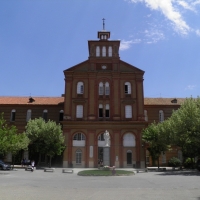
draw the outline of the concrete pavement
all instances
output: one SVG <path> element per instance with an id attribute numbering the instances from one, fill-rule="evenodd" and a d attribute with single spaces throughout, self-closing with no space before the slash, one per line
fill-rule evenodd
<path id="1" fill-rule="evenodd" d="M 0 199 L 5 200 L 56 200 L 60 199 L 65 200 L 100 200 L 104 199 L 109 200 L 127 200 L 131 199 L 142 200 L 181 200 L 200 200 L 200 173 L 196 171 L 173 171 L 159 172 L 137 173 L 133 176 L 121 176 L 99 177 L 87 177 L 77 176 L 78 171 L 87 169 L 74 168 L 74 174 L 62 173 L 62 168 L 56 168 L 54 172 L 45 172 L 42 170 L 37 170 L 33 172 L 27 171 L 23 169 L 19 169 L 16 171 L 0 171 Z M 134 169 L 125 169 L 129 171 Z"/>

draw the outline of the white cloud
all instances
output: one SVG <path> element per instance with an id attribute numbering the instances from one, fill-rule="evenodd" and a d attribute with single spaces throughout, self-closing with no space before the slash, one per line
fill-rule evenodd
<path id="1" fill-rule="evenodd" d="M 149 44 L 156 43 L 159 41 L 164 39 L 165 37 L 163 33 L 159 30 L 153 29 L 149 30 L 145 30 L 144 32 L 146 44 L 147 43 Z"/>
<path id="2" fill-rule="evenodd" d="M 195 9 L 193 5 L 189 5 L 186 1 L 180 0 L 178 2 L 179 6 L 180 5 L 185 9 L 192 10 L 190 11 L 195 11 Z"/>
<path id="3" fill-rule="evenodd" d="M 141 39 L 133 39 L 135 40 L 131 40 L 125 41 L 127 40 L 122 40 L 120 43 L 120 50 L 123 50 L 121 51 L 129 49 L 131 46 L 131 45 L 135 43 L 136 45 L 136 43 L 140 43 L 141 41 Z"/>
<path id="4" fill-rule="evenodd" d="M 187 90 L 194 90 L 196 87 L 196 85 L 189 85 L 184 89 Z"/>
<path id="5" fill-rule="evenodd" d="M 199 29 L 195 31 L 198 36 L 200 36 L 200 29 Z"/>
<path id="6" fill-rule="evenodd" d="M 135 3 L 142 2 L 140 3 L 145 3 L 146 6 L 153 10 L 155 10 L 159 11 L 173 24 L 176 31 L 184 35 L 188 34 L 189 31 L 191 31 L 191 29 L 190 27 L 183 18 L 182 14 L 181 13 L 176 5 L 181 5 L 183 8 L 188 9 L 193 9 L 191 5 L 195 5 L 200 3 L 200 0 L 198 0 L 194 2 L 189 4 L 184 0 L 130 0 L 130 2 Z"/>

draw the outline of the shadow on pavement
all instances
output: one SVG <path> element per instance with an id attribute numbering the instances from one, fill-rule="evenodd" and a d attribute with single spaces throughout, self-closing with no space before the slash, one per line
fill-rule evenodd
<path id="1" fill-rule="evenodd" d="M 159 174 L 157 174 L 155 175 L 162 176 L 168 176 L 172 175 L 175 176 L 173 175 L 182 176 L 200 176 L 200 172 L 198 171 L 165 171 L 167 172 L 163 172 Z M 200 196 L 199 199 L 200 200 Z"/>

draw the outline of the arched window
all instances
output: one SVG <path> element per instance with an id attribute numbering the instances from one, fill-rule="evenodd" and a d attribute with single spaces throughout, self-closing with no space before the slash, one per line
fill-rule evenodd
<path id="1" fill-rule="evenodd" d="M 125 94 L 131 94 L 131 83 L 130 82 L 126 82 L 124 86 L 125 88 L 124 87 Z"/>
<path id="2" fill-rule="evenodd" d="M 105 141 L 104 137 L 104 133 L 103 133 L 99 135 L 98 138 L 99 141 Z"/>
<path id="3" fill-rule="evenodd" d="M 48 110 L 44 109 L 46 110 L 43 110 L 43 118 L 46 122 L 47 120 L 47 118 Z"/>
<path id="4" fill-rule="evenodd" d="M 83 118 L 83 105 L 77 105 L 76 108 L 76 118 Z"/>
<path id="5" fill-rule="evenodd" d="M 130 105 L 126 105 L 125 108 L 125 118 L 132 118 L 132 106 Z"/>
<path id="6" fill-rule="evenodd" d="M 101 104 L 99 104 L 99 117 L 102 118 L 103 116 L 103 105 Z"/>
<path id="7" fill-rule="evenodd" d="M 107 81 L 105 84 L 105 95 L 109 95 L 110 94 L 110 90 L 109 83 Z"/>
<path id="8" fill-rule="evenodd" d="M 99 84 L 99 95 L 103 95 L 104 93 L 103 83 L 101 81 Z"/>
<path id="9" fill-rule="evenodd" d="M 83 94 L 84 91 L 84 87 L 83 82 L 78 82 L 77 85 L 77 94 Z"/>
<path id="10" fill-rule="evenodd" d="M 96 57 L 99 57 L 100 55 L 100 47 L 98 46 L 96 46 Z"/>
<path id="11" fill-rule="evenodd" d="M 79 148 L 76 152 L 76 164 L 81 164 L 82 160 L 82 152 Z"/>
<path id="12" fill-rule="evenodd" d="M 81 133 L 78 133 L 74 135 L 73 140 L 73 146 L 85 146 L 85 135 Z"/>
<path id="13" fill-rule="evenodd" d="M 135 147 L 135 136 L 131 133 L 126 133 L 123 137 L 123 146 L 126 147 Z"/>
<path id="14" fill-rule="evenodd" d="M 73 140 L 79 140 L 80 141 L 81 140 L 85 140 L 85 138 L 84 134 L 80 133 L 78 133 L 74 135 Z"/>
<path id="15" fill-rule="evenodd" d="M 59 115 L 59 121 L 63 121 L 64 111 L 62 110 L 60 110 Z"/>
<path id="16" fill-rule="evenodd" d="M 16 110 L 14 108 L 11 112 L 11 114 L 10 121 L 13 122 L 15 121 L 16 114 Z"/>
<path id="17" fill-rule="evenodd" d="M 106 47 L 104 45 L 102 48 L 102 56 L 105 57 L 106 57 Z"/>
<path id="18" fill-rule="evenodd" d="M 112 46 L 109 46 L 108 51 L 108 56 L 111 57 L 112 57 Z"/>
<path id="19" fill-rule="evenodd" d="M 27 123 L 30 119 L 31 121 L 31 110 L 29 110 L 31 109 L 27 110 L 26 121 Z"/>
<path id="20" fill-rule="evenodd" d="M 163 122 L 164 120 L 164 114 L 163 110 L 160 110 L 159 113 L 159 122 Z"/>
<path id="21" fill-rule="evenodd" d="M 144 110 L 145 121 L 149 121 L 148 120 L 147 110 Z"/>

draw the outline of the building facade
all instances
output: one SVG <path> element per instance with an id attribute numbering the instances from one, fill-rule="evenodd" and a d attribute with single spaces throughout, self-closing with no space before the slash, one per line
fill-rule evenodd
<path id="1" fill-rule="evenodd" d="M 142 130 L 148 126 L 148 124 L 154 121 L 160 122 L 169 117 L 174 109 L 178 109 L 184 99 L 156 98 L 144 98 L 143 85 L 143 79 L 144 71 L 121 60 L 120 61 L 119 52 L 120 40 L 109 40 L 110 36 L 110 31 L 102 30 L 97 33 L 98 40 L 88 40 L 89 59 L 64 71 L 65 81 L 65 94 L 61 97 L 37 97 L 33 98 L 19 97 L 0 97 L 0 113 L 4 111 L 4 116 L 8 123 L 17 126 L 19 132 L 24 132 L 27 121 L 35 118 L 42 117 L 46 120 L 50 119 L 62 124 L 65 140 L 66 148 L 63 154 L 63 167 L 97 167 L 99 160 L 103 160 L 103 148 L 105 144 L 103 135 L 106 130 L 110 133 L 110 164 L 119 167 L 144 167 L 149 163 L 148 154 L 142 141 Z M 161 163 L 166 163 L 170 156 L 178 154 L 178 151 L 168 155 L 162 155 L 161 159 Z"/>

